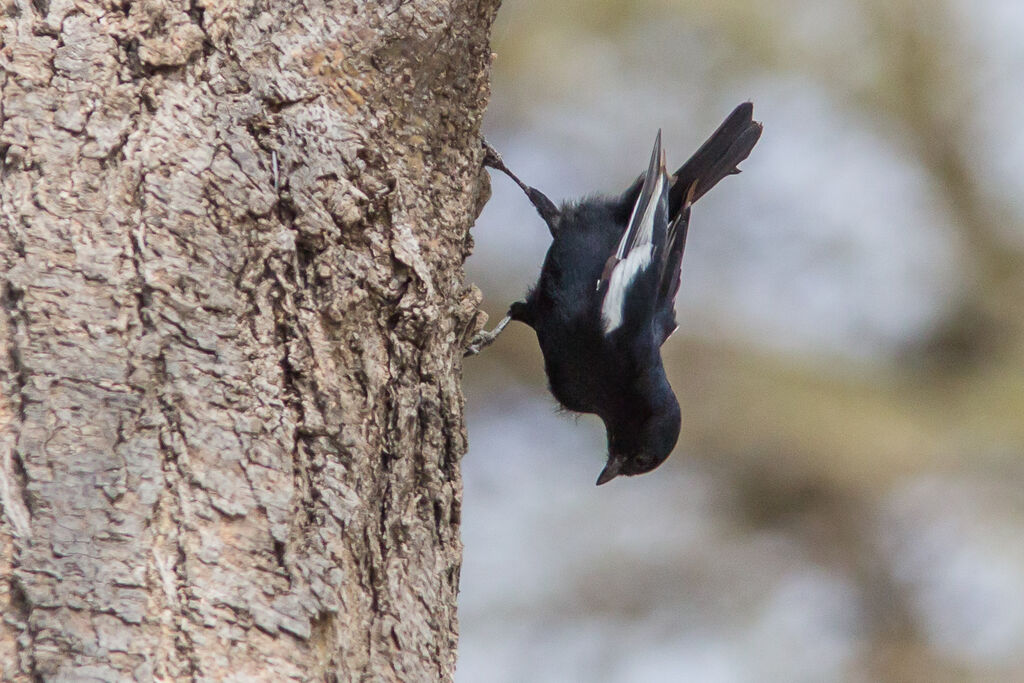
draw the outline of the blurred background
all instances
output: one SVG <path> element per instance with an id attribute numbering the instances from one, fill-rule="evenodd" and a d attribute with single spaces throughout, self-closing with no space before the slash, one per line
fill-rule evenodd
<path id="1" fill-rule="evenodd" d="M 496 61 L 486 134 L 514 171 L 557 201 L 596 192 L 619 193 L 645 167 L 655 132 L 662 127 L 671 169 L 681 164 L 739 102 L 750 99 L 766 131 L 739 176 L 727 179 L 694 208 L 677 305 L 681 327 L 662 350 L 683 411 L 683 431 L 673 456 L 653 474 L 594 487 L 606 455 L 601 420 L 558 413 L 547 389 L 533 331 L 515 322 L 489 351 L 465 362 L 470 450 L 463 462 L 465 481 L 459 682 L 661 681 L 1024 681 L 1024 133 L 1024 4 L 1017 0 L 561 0 L 504 0 L 494 38 Z M 528 201 L 507 178 L 495 175 L 492 198 L 478 223 L 467 276 L 482 289 L 492 325 L 536 278 L 550 238 Z"/>

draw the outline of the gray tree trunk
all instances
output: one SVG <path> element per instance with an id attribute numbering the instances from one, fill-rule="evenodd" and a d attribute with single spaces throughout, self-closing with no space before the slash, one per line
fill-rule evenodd
<path id="1" fill-rule="evenodd" d="M 460 347 L 475 325 L 476 296 L 462 281 L 469 229 L 489 191 L 480 167 L 479 124 L 488 95 L 489 31 L 498 0 L 382 0 L 378 2 L 256 0 L 0 0 L 0 662 L 1 680 L 433 680 L 450 678 L 455 658 L 461 485 L 458 460 L 465 450 Z"/>

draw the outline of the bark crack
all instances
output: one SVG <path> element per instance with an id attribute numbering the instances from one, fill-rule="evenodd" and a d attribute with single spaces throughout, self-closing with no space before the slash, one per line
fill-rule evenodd
<path id="1" fill-rule="evenodd" d="M 189 482 L 188 478 L 181 466 L 174 437 L 183 449 L 187 445 L 176 409 L 158 388 L 166 385 L 167 372 L 163 346 L 165 342 L 161 339 L 161 345 L 154 359 L 140 358 L 133 350 L 130 360 L 131 364 L 147 363 L 152 366 L 155 391 L 146 390 L 148 397 L 154 401 L 163 421 L 160 431 L 167 434 L 168 438 L 161 434 L 158 442 L 165 487 L 158 497 L 148 521 L 150 525 L 163 514 L 162 506 L 168 505 L 166 513 L 173 522 L 169 540 L 172 545 L 173 558 L 169 560 L 170 567 L 163 566 L 157 558 L 158 570 L 164 579 L 168 568 L 173 576 L 173 595 L 168 594 L 175 621 L 175 647 L 187 661 L 188 674 L 193 681 L 198 679 L 200 668 L 198 650 L 189 628 L 191 620 L 183 607 L 188 602 L 189 584 L 186 565 L 187 554 L 184 540 L 182 536 L 184 525 L 180 500 L 174 495 L 172 482 Z M 147 249 L 144 243 L 144 223 L 129 234 L 129 253 L 135 272 L 136 285 L 134 291 L 138 320 L 144 336 L 161 334 L 151 313 L 154 289 L 147 283 L 144 267 Z M 147 193 L 140 191 L 137 195 L 143 216 L 147 205 Z M 191 341 L 180 326 L 175 325 L 182 341 Z M 160 321 L 171 322 L 164 316 L 160 316 Z M 197 346 L 195 350 L 206 351 Z"/>
<path id="2" fill-rule="evenodd" d="M 19 336 L 27 336 L 27 327 L 22 302 L 24 293 L 8 280 L 0 297 L 0 303 L 7 317 L 9 366 L 12 371 L 11 378 L 12 389 L 10 398 L 17 416 L 9 447 L 3 454 L 3 458 L 0 462 L 0 505 L 17 536 L 27 538 L 31 532 L 31 514 L 30 499 L 27 493 L 28 478 L 26 469 L 17 445 L 21 429 L 26 420 L 26 406 L 29 400 L 26 391 L 29 372 L 23 362 Z"/>
<path id="3" fill-rule="evenodd" d="M 27 470 L 18 446 L 21 431 L 26 421 L 28 370 L 24 365 L 19 337 L 27 337 L 27 328 L 22 301 L 25 293 L 8 280 L 0 294 L 0 304 L 6 317 L 7 338 L 10 395 L 6 398 L 13 404 L 12 413 L 17 416 L 8 423 L 12 428 L 0 455 L 0 504 L 7 527 L 13 531 L 13 551 L 9 566 L 11 574 L 6 581 L 9 587 L 11 615 L 4 615 L 4 620 L 22 634 L 17 639 L 16 650 L 24 668 L 34 680 L 43 680 L 36 670 L 35 649 L 35 634 L 31 627 L 32 605 L 18 577 L 21 566 L 21 549 L 31 536 L 32 524 Z"/>
<path id="4" fill-rule="evenodd" d="M 186 520 L 181 517 L 181 502 L 170 490 L 166 490 L 159 500 L 168 499 L 174 503 L 167 513 L 175 523 L 171 541 L 175 555 L 170 567 L 175 580 L 175 600 L 173 606 L 176 624 L 176 647 L 185 657 L 192 680 L 198 680 L 200 665 L 197 647 L 191 633 L 192 618 L 182 607 L 189 602 L 190 583 L 187 571 L 187 550 L 182 535 Z M 157 404 L 164 421 L 164 428 L 173 437 L 167 441 L 160 439 L 161 460 L 166 482 L 188 483 L 189 478 L 183 469 L 176 448 L 187 448 L 186 438 L 175 408 L 164 396 L 158 393 L 156 397 Z M 162 350 L 157 359 L 158 376 L 166 376 L 165 359 Z"/>
<path id="5" fill-rule="evenodd" d="M 9 583 L 10 589 L 10 598 L 9 605 L 16 618 L 16 622 L 8 617 L 12 615 L 4 615 L 5 620 L 21 630 L 22 636 L 17 639 L 20 664 L 28 674 L 33 683 L 41 683 L 44 679 L 42 675 L 38 670 L 35 655 L 35 640 L 36 634 L 30 624 L 32 605 L 15 570 Z"/>

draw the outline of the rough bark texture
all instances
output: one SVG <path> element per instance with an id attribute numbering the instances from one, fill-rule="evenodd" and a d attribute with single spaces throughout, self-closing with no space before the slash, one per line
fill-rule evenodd
<path id="1" fill-rule="evenodd" d="M 498 0 L 385 0 L 374 2 L 263 0 L 0 0 L 0 673 L 2 681 L 202 679 L 429 680 L 450 678 L 454 663 L 459 565 L 460 458 L 465 447 L 460 383 L 461 344 L 475 325 L 475 294 L 463 284 L 461 265 L 469 247 L 468 231 L 488 191 L 480 166 L 479 125 L 488 94 L 489 30 Z"/>

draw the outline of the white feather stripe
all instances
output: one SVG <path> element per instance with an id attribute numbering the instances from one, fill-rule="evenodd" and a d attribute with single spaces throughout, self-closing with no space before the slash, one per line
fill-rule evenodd
<path id="1" fill-rule="evenodd" d="M 653 245 L 649 242 L 642 245 L 635 245 L 625 259 L 616 264 L 609 279 L 608 288 L 603 300 L 601 312 L 604 331 L 606 335 L 611 333 L 621 326 L 624 318 L 626 300 L 626 296 L 631 286 L 643 270 L 652 264 Z"/>
<path id="2" fill-rule="evenodd" d="M 655 217 L 661 200 L 665 183 L 665 175 L 663 172 L 658 174 L 658 178 L 651 196 L 650 200 L 646 206 L 636 241 L 638 243 L 649 243 L 653 241 L 653 229 Z"/>
<path id="3" fill-rule="evenodd" d="M 626 246 L 632 236 L 633 249 L 640 245 L 653 242 L 653 227 L 654 219 L 662 193 L 665 180 L 665 173 L 659 173 L 649 200 L 644 207 L 644 212 L 638 225 L 635 221 L 637 212 L 640 208 L 640 203 L 644 197 L 643 193 L 638 199 L 631 216 L 628 229 L 620 241 L 616 255 L 620 259 L 624 259 Z"/>

